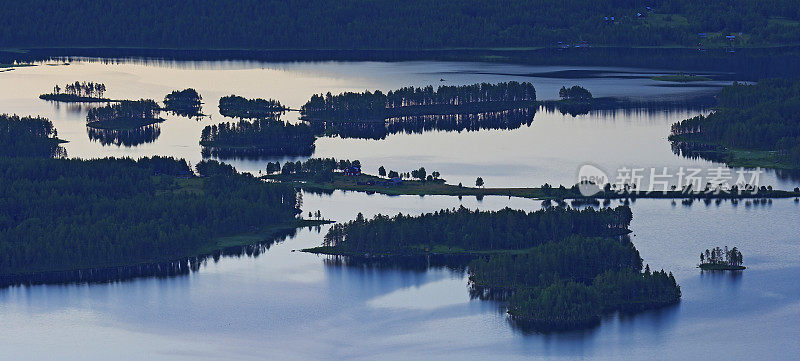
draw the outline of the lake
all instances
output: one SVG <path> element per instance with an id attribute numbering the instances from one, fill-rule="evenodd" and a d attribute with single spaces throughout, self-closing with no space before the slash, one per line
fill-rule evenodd
<path id="1" fill-rule="evenodd" d="M 728 359 L 795 359 L 800 352 L 800 257 L 800 205 L 792 199 L 777 199 L 768 204 L 672 204 L 670 200 L 640 199 L 633 203 L 632 241 L 651 268 L 673 271 L 684 295 L 678 306 L 631 316 L 607 315 L 596 329 L 554 334 L 529 334 L 510 325 L 500 303 L 470 299 L 465 273 L 446 269 L 410 270 L 344 266 L 325 261 L 325 257 L 291 251 L 319 245 L 328 227 L 302 230 L 255 256 L 223 257 L 216 262 L 210 259 L 195 273 L 169 278 L 145 278 L 101 284 L 46 285 L 0 289 L 0 321 L 5 325 L 0 345 L 0 359 L 42 359 L 42 354 L 61 359 L 341 359 L 601 359 L 696 359 L 709 354 Z M 228 120 L 219 115 L 216 101 L 227 94 L 276 99 L 296 109 L 314 93 L 393 89 L 408 85 L 465 84 L 514 80 L 534 82 L 540 99 L 555 99 L 560 86 L 582 85 L 598 96 L 669 99 L 708 94 L 727 82 L 708 82 L 699 86 L 669 87 L 648 78 L 666 71 L 625 68 L 571 67 L 445 62 L 324 62 L 172 61 L 149 59 L 77 59 L 67 65 L 47 64 L 0 73 L 0 112 L 45 116 L 53 121 L 71 158 L 166 155 L 201 161 L 199 138 L 203 126 Z M 392 134 L 381 140 L 333 137 L 319 139 L 313 156 L 360 159 L 368 172 L 376 173 L 378 166 L 409 171 L 420 166 L 439 171 L 449 182 L 469 185 L 480 175 L 488 186 L 536 186 L 544 183 L 574 185 L 579 167 L 588 163 L 609 171 L 622 167 L 721 167 L 718 163 L 674 155 L 666 138 L 672 122 L 709 112 L 703 109 L 635 110 L 600 111 L 574 117 L 540 109 L 531 123 L 516 129 L 467 132 L 428 131 Z M 40 101 L 38 95 L 75 80 L 105 82 L 109 98 L 161 100 L 170 91 L 193 86 L 203 97 L 205 118 L 199 120 L 167 115 L 156 138 L 136 146 L 105 145 L 89 138 L 84 121 L 88 106 Z M 505 207 L 532 210 L 542 207 L 539 201 L 501 197 L 402 197 L 335 192 L 331 195 L 304 194 L 303 212 L 321 210 L 324 217 L 343 222 L 363 215 L 427 212 L 461 205 L 488 210 Z M 739 274 L 701 272 L 697 267 L 699 251 L 724 245 L 741 249 L 747 270 Z M 767 171 L 760 181 L 785 190 L 800 185 L 798 178 Z M 257 173 L 269 161 L 289 159 L 230 160 L 238 169 Z M 558 77 L 559 71 L 586 70 L 586 78 Z M 283 119 L 297 121 L 297 112 L 287 112 Z"/>

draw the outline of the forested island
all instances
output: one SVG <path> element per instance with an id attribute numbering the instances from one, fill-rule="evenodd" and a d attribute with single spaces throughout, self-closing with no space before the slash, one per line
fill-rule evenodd
<path id="1" fill-rule="evenodd" d="M 407 87 L 391 91 L 385 94 L 378 90 L 374 92 L 366 91 L 362 93 L 345 92 L 338 95 L 326 94 L 315 94 L 300 110 L 307 120 L 344 121 L 366 120 L 383 121 L 387 118 L 396 117 L 442 114 L 459 114 L 506 110 L 528 107 L 537 105 L 535 89 L 531 83 L 525 82 L 521 83 L 512 81 L 493 84 L 485 83 L 460 86 L 440 86 L 435 89 L 430 85 L 423 88 Z"/>
<path id="2" fill-rule="evenodd" d="M 532 212 L 507 209 L 493 212 L 472 211 L 463 207 L 415 216 L 397 215 L 392 217 L 380 215 L 368 220 L 360 214 L 355 220 L 333 226 L 325 236 L 323 246 L 303 251 L 349 257 L 376 258 L 436 255 L 471 256 L 468 269 L 472 295 L 485 299 L 500 299 L 508 302 L 508 312 L 518 322 L 541 331 L 562 330 L 586 327 L 596 324 L 603 312 L 634 311 L 661 307 L 680 301 L 680 289 L 671 273 L 650 271 L 649 266 L 642 273 L 642 260 L 628 237 L 620 236 L 627 233 L 633 214 L 628 206 L 612 208 L 578 210 L 569 208 L 552 207 Z"/>
<path id="3" fill-rule="evenodd" d="M 272 117 L 277 112 L 281 112 L 287 110 L 279 101 L 272 99 L 265 100 L 260 98 L 253 99 L 249 99 L 239 96 L 231 95 L 220 98 L 219 103 L 219 110 L 221 115 L 228 117 L 253 118 Z"/>
<path id="4" fill-rule="evenodd" d="M 736 246 L 729 250 L 727 246 L 725 246 L 724 250 L 719 247 L 713 248 L 711 250 L 706 249 L 704 253 L 701 252 L 700 257 L 701 263 L 697 266 L 703 270 L 743 270 L 747 268 L 743 266 L 743 256 Z"/>
<path id="5" fill-rule="evenodd" d="M 66 155 L 52 150 L 57 142 L 52 124 L 46 119 L 2 115 L 0 122 L 0 197 L 0 286 L 23 283 L 60 282 L 112 279 L 124 274 L 142 275 L 168 271 L 157 266 L 148 266 L 213 252 L 225 247 L 258 242 L 279 231 L 317 222 L 308 222 L 298 219 L 298 193 L 288 185 L 264 182 L 247 174 L 239 174 L 230 166 L 210 160 L 197 165 L 197 176 L 186 161 L 161 157 L 144 158 L 137 160 L 112 158 L 89 160 L 52 158 Z"/>
<path id="6" fill-rule="evenodd" d="M 777 168 L 786 169 L 800 169 L 800 80 L 776 79 L 765 79 L 754 85 L 737 83 L 724 87 L 718 97 L 719 109 L 707 116 L 697 116 L 674 124 L 671 129 L 670 140 L 676 153 L 688 156 L 697 156 L 717 161 L 721 161 L 732 166 Z"/>
<path id="7" fill-rule="evenodd" d="M 87 115 L 87 126 L 92 128 L 103 129 L 134 129 L 165 121 L 158 116 L 162 108 L 155 101 L 142 99 L 137 101 L 125 101 L 97 108 L 91 109 Z"/>
<path id="8" fill-rule="evenodd" d="M 725 37 L 733 35 L 737 47 L 792 45 L 800 44 L 800 6 L 796 0 L 775 0 L 767 3 L 756 0 L 714 0 L 701 2 L 686 0 L 653 1 L 648 3 L 617 0 L 600 2 L 524 0 L 505 3 L 482 2 L 475 0 L 446 0 L 431 2 L 356 1 L 346 2 L 322 0 L 296 1 L 259 0 L 215 1 L 179 3 L 166 0 L 151 0 L 144 2 L 125 2 L 81 0 L 54 2 L 45 0 L 13 1 L 2 1 L 3 15 L 0 26 L 15 31 L 0 33 L 0 46 L 9 48 L 32 47 L 114 47 L 208 49 L 388 49 L 481 48 L 554 46 L 558 42 L 577 44 L 660 47 L 679 46 L 695 50 L 699 41 L 706 48 L 729 47 L 731 41 Z M 170 22 L 159 21 L 147 14 L 156 14 Z M 110 26 L 120 22 L 122 16 L 125 26 Z"/>
<path id="9" fill-rule="evenodd" d="M 201 115 L 201 106 L 202 98 L 196 90 L 191 88 L 190 88 L 179 91 L 174 91 L 164 97 L 164 110 L 170 111 L 178 115 L 185 116 L 197 116 Z"/>
<path id="10" fill-rule="evenodd" d="M 104 83 L 84 82 L 77 81 L 74 83 L 67 84 L 62 87 L 58 85 L 54 86 L 52 93 L 40 94 L 39 99 L 62 102 L 112 102 L 112 99 L 104 98 L 103 96 L 106 91 L 106 87 Z"/>
<path id="11" fill-rule="evenodd" d="M 207 126 L 202 131 L 200 143 L 203 147 L 204 156 L 210 155 L 222 157 L 255 157 L 273 155 L 309 155 L 313 152 L 315 137 L 310 126 L 303 124 L 292 124 L 284 122 L 273 116 L 273 117 L 250 120 L 241 120 L 235 123 L 223 123 Z"/>

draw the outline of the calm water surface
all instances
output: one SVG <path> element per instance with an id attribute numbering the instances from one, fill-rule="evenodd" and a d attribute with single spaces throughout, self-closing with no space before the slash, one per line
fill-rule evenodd
<path id="1" fill-rule="evenodd" d="M 292 108 L 300 108 L 314 93 L 373 90 L 388 90 L 409 86 L 473 84 L 477 82 L 530 81 L 535 85 L 540 99 L 555 99 L 560 86 L 582 85 L 598 96 L 626 97 L 643 100 L 677 99 L 715 92 L 725 82 L 708 82 L 673 87 L 649 78 L 664 71 L 620 68 L 533 66 L 479 63 L 429 62 L 318 62 L 272 63 L 238 61 L 189 62 L 183 61 L 82 59 L 63 65 L 43 65 L 18 69 L 0 74 L 0 112 L 45 116 L 53 121 L 61 137 L 71 142 L 65 145 L 70 157 L 91 158 L 97 157 L 171 155 L 196 163 L 202 159 L 199 141 L 202 128 L 210 124 L 233 120 L 219 115 L 217 105 L 220 97 L 233 94 L 249 97 L 273 98 Z M 451 183 L 473 184 L 477 176 L 484 178 L 487 186 L 536 186 L 546 183 L 571 185 L 576 182 L 578 169 L 586 163 L 600 167 L 614 177 L 620 167 L 670 167 L 673 171 L 680 167 L 713 168 L 722 164 L 684 158 L 674 154 L 666 140 L 671 123 L 706 112 L 679 109 L 668 111 L 603 111 L 575 117 L 539 110 L 531 123 L 518 129 L 471 132 L 430 131 L 419 134 L 393 134 L 383 140 L 320 138 L 313 156 L 360 159 L 368 171 L 374 173 L 381 164 L 390 170 L 409 171 L 424 165 L 428 171 L 437 170 Z M 204 99 L 203 112 L 209 116 L 198 120 L 166 114 L 156 140 L 132 147 L 107 145 L 89 138 L 84 120 L 90 105 L 54 103 L 38 99 L 39 94 L 51 91 L 55 84 L 63 85 L 78 80 L 102 82 L 108 86 L 107 97 L 114 99 L 161 99 L 171 91 L 191 87 L 197 89 Z M 254 160 L 235 159 L 225 160 L 243 171 L 257 172 L 264 169 L 267 162 L 304 159 L 283 157 Z M 759 180 L 782 190 L 800 185 L 798 176 L 787 180 L 770 171 Z M 586 70 L 590 78 L 552 78 L 555 71 Z M 298 112 L 288 112 L 282 118 L 297 121 Z"/>
<path id="2" fill-rule="evenodd" d="M 0 321 L 4 326 L 0 359 L 42 359 L 42 354 L 71 359 L 151 359 L 156 358 L 306 359 L 310 358 L 401 359 L 577 359 L 589 356 L 601 359 L 693 359 L 711 349 L 722 359 L 794 359 L 800 352 L 800 285 L 796 281 L 799 275 L 800 206 L 792 200 L 776 200 L 770 205 L 746 207 L 741 204 L 674 206 L 664 200 L 639 200 L 633 203 L 633 242 L 651 268 L 672 270 L 683 290 L 683 299 L 678 306 L 626 317 L 610 315 L 596 329 L 558 334 L 527 334 L 511 326 L 497 303 L 469 299 L 466 279 L 463 273 L 437 269 L 424 272 L 351 268 L 326 264 L 321 257 L 291 250 L 318 245 L 326 229 L 302 231 L 257 257 L 224 257 L 217 262 L 209 261 L 198 273 L 167 279 L 143 279 L 107 284 L 18 287 L 0 290 Z M 472 198 L 403 196 L 395 197 L 337 192 L 330 196 L 304 195 L 305 211 L 320 209 L 324 215 L 339 220 L 354 218 L 356 213 L 415 213 L 460 205 L 496 210 L 505 206 L 532 210 L 541 207 L 536 201 L 487 196 L 481 203 Z M 694 267 L 698 251 L 714 245 L 739 246 L 749 269 L 740 275 L 703 273 Z"/>
<path id="3" fill-rule="evenodd" d="M 587 331 L 552 334 L 528 334 L 511 326 L 498 303 L 469 299 L 465 274 L 441 268 L 421 271 L 356 268 L 328 264 L 320 257 L 291 250 L 319 245 L 327 228 L 303 230 L 256 257 L 224 257 L 217 262 L 210 260 L 197 273 L 173 278 L 150 278 L 105 284 L 14 287 L 0 290 L 0 359 L 199 359 L 340 359 L 584 359 L 696 359 L 711 352 L 724 359 L 796 359 L 800 353 L 800 258 L 800 206 L 790 198 L 759 206 L 698 204 L 688 207 L 662 200 L 639 200 L 633 203 L 633 242 L 651 268 L 672 270 L 683 290 L 683 300 L 676 307 L 624 317 L 609 314 L 598 327 Z M 228 62 L 162 62 L 151 60 L 99 61 L 87 58 L 67 66 L 43 65 L 0 73 L 0 112 L 44 116 L 53 120 L 71 157 L 171 155 L 195 162 L 202 160 L 198 143 L 201 127 L 226 120 L 217 113 L 218 98 L 230 94 L 277 99 L 296 109 L 314 93 L 390 89 L 409 85 L 464 84 L 513 80 L 534 82 L 540 98 L 553 99 L 562 85 L 582 84 L 598 96 L 653 98 L 685 97 L 715 90 L 719 82 L 693 87 L 664 87 L 648 78 L 661 72 L 649 70 L 595 68 L 599 77 L 566 80 L 535 74 L 575 68 L 469 63 L 421 62 L 385 63 L 310 62 L 294 63 Z M 441 172 L 450 182 L 469 184 L 481 175 L 489 186 L 523 186 L 574 183 L 578 167 L 587 162 L 608 170 L 620 167 L 714 167 L 720 164 L 674 156 L 666 139 L 671 123 L 703 112 L 693 110 L 596 112 L 576 117 L 539 110 L 532 124 L 518 129 L 389 135 L 385 140 L 320 138 L 314 156 L 361 159 L 368 171 L 384 164 L 388 169 L 407 170 L 421 166 Z M 105 146 L 88 138 L 85 125 L 86 106 L 50 103 L 36 98 L 56 85 L 79 80 L 105 82 L 109 98 L 161 98 L 172 90 L 194 87 L 204 96 L 206 118 L 197 120 L 167 115 L 157 140 L 134 147 Z M 427 212 L 449 207 L 539 209 L 540 202 L 509 198 L 397 197 L 336 192 L 331 196 L 304 194 L 304 211 L 322 210 L 323 216 L 345 222 L 361 212 L 366 215 Z M 724 245 L 740 247 L 749 269 L 739 275 L 702 273 L 695 267 L 700 250 Z M 797 186 L 800 182 L 768 172 L 761 181 L 785 189 Z M 230 161 L 239 169 L 256 172 L 272 159 Z M 288 112 L 283 118 L 295 122 L 298 113 Z M 618 77 L 620 71 L 636 76 Z"/>

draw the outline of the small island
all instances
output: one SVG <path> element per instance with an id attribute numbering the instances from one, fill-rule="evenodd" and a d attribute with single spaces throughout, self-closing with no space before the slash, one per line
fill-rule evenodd
<path id="1" fill-rule="evenodd" d="M 719 246 L 710 250 L 707 248 L 703 254 L 702 251 L 700 255 L 701 263 L 697 266 L 703 270 L 743 270 L 747 268 L 742 265 L 743 261 L 743 256 L 736 246 L 729 250 L 727 246 L 723 250 Z"/>
<path id="2" fill-rule="evenodd" d="M 278 101 L 273 99 L 266 100 L 261 98 L 251 99 L 247 99 L 242 96 L 231 95 L 220 98 L 219 103 L 219 108 L 220 114 L 227 117 L 254 118 L 269 117 L 278 112 L 282 112 L 289 109 L 285 107 Z"/>
<path id="3" fill-rule="evenodd" d="M 39 96 L 40 99 L 60 102 L 113 102 L 113 100 L 102 97 L 106 91 L 106 84 L 91 82 L 81 82 L 77 81 L 62 87 L 58 85 L 54 86 L 52 93 L 44 94 Z"/>
<path id="4" fill-rule="evenodd" d="M 192 117 L 201 115 L 201 105 L 202 98 L 196 90 L 191 88 L 190 88 L 179 91 L 174 91 L 164 97 L 164 110 L 170 111 L 178 115 Z"/>
<path id="5" fill-rule="evenodd" d="M 203 156 L 234 157 L 254 157 L 278 155 L 310 155 L 314 149 L 315 137 L 310 126 L 303 124 L 292 124 L 273 118 L 256 119 L 252 121 L 242 120 L 236 123 L 223 123 L 206 126 L 202 131 L 200 144 L 203 148 Z"/>
<path id="6" fill-rule="evenodd" d="M 87 126 L 92 128 L 121 130 L 126 129 L 135 129 L 165 121 L 157 116 L 161 109 L 155 101 L 142 99 L 138 101 L 124 101 L 114 104 L 92 109 L 87 113 Z"/>
<path id="7" fill-rule="evenodd" d="M 459 114 L 516 109 L 526 107 L 537 106 L 535 88 L 531 83 L 510 81 L 494 84 L 484 83 L 460 86 L 440 86 L 435 90 L 432 85 L 423 88 L 407 87 L 383 93 L 379 89 L 374 92 L 366 91 L 361 93 L 347 92 L 338 95 L 326 94 L 313 95 L 309 101 L 300 108 L 305 120 L 344 121 L 383 121 L 387 118 L 409 116 L 445 114 Z"/>

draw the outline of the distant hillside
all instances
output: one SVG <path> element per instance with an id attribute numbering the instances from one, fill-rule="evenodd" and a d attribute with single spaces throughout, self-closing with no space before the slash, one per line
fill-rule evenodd
<path id="1" fill-rule="evenodd" d="M 693 46 L 700 42 L 709 47 L 724 47 L 731 41 L 724 36 L 734 34 L 736 46 L 786 45 L 800 43 L 800 1 L 792 0 L 655 0 L 651 1 L 623 0 L 600 1 L 592 0 L 561 1 L 543 0 L 495 1 L 471 0 L 428 0 L 406 1 L 378 0 L 191 0 L 180 1 L 162 0 L 124 1 L 96 0 L 0 0 L 0 47 L 65 47 L 232 48 L 290 49 L 311 48 L 345 49 L 354 48 L 391 48 L 510 47 L 554 46 L 559 41 L 574 45 L 585 41 L 592 45 Z"/>

